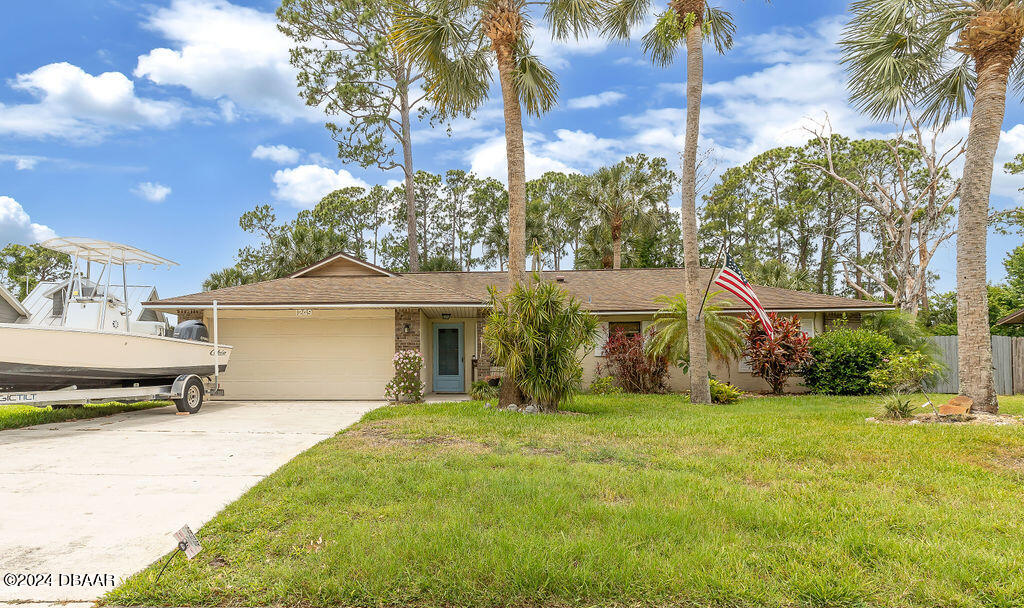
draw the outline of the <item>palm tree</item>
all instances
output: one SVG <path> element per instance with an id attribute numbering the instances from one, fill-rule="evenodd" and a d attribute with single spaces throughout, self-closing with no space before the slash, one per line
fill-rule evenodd
<path id="1" fill-rule="evenodd" d="M 578 196 L 599 212 L 610 231 L 612 250 L 612 269 L 622 268 L 622 250 L 623 232 L 634 224 L 651 221 L 651 217 L 646 211 L 657 203 L 657 193 L 652 187 L 646 175 L 631 168 L 627 163 L 621 162 L 613 166 L 601 168 L 587 179 L 581 182 Z"/>
<path id="2" fill-rule="evenodd" d="M 709 5 L 703 0 L 671 0 L 668 9 L 658 15 L 654 28 L 643 37 L 643 49 L 655 63 L 662 66 L 671 65 L 679 49 L 685 46 L 687 57 L 687 105 L 682 174 L 682 223 L 686 292 L 691 301 L 700 301 L 702 288 L 697 233 L 696 206 L 697 157 L 703 74 L 703 43 L 705 35 L 709 35 L 717 52 L 722 53 L 732 46 L 735 27 L 730 14 Z M 689 320 L 689 346 L 691 366 L 691 402 L 711 404 L 706 337 L 703 325 L 694 317 Z M 603 19 L 603 31 L 608 35 L 622 39 L 629 39 L 632 29 L 648 17 L 652 9 L 651 0 L 615 0 Z"/>
<path id="3" fill-rule="evenodd" d="M 504 109 L 509 201 L 509 240 L 508 263 L 509 288 L 525 279 L 526 237 L 525 153 L 521 109 L 536 116 L 546 113 L 557 101 L 558 85 L 555 76 L 531 51 L 531 11 L 540 6 L 553 35 L 561 39 L 583 35 L 596 26 L 605 0 L 427 0 L 420 5 L 403 7 L 396 19 L 393 36 L 402 51 L 406 52 L 427 69 L 427 88 L 429 96 L 443 116 L 469 112 L 481 103 L 488 93 L 491 59 L 497 67 Z M 490 41 L 489 47 L 474 51 L 481 36 Z"/>
<path id="4" fill-rule="evenodd" d="M 852 17 L 841 39 L 852 99 L 861 110 L 878 119 L 890 119 L 918 107 L 940 129 L 955 117 L 971 114 L 961 186 L 957 248 L 957 274 L 960 392 L 974 400 L 974 411 L 998 412 L 993 376 L 986 279 L 986 251 L 989 202 L 994 161 L 1005 113 L 1007 87 L 1012 75 L 1015 87 L 1024 84 L 1024 62 L 1019 52 L 1024 30 L 1024 6 L 1017 0 L 857 0 L 851 4 Z"/>
<path id="5" fill-rule="evenodd" d="M 769 258 L 754 268 L 751 272 L 747 273 L 748 278 L 753 284 L 799 291 L 811 291 L 814 287 L 814 281 L 809 271 L 792 267 L 785 262 L 781 262 L 774 258 Z"/>
<path id="6" fill-rule="evenodd" d="M 655 315 L 652 327 L 654 334 L 647 347 L 651 354 L 665 357 L 677 366 L 687 368 L 690 362 L 689 327 L 686 295 L 681 293 L 675 296 L 661 296 L 656 300 L 663 305 Z M 714 297 L 723 292 L 717 291 L 708 295 L 702 314 L 709 354 L 714 358 L 724 361 L 740 356 L 743 347 L 742 320 L 735 316 L 724 314 L 725 300 L 714 301 Z M 694 376 L 691 372 L 691 384 Z"/>

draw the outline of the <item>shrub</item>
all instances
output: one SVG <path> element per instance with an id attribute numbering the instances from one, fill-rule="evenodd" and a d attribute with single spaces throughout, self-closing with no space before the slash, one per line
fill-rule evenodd
<path id="1" fill-rule="evenodd" d="M 768 383 L 774 394 L 782 394 L 788 379 L 810 363 L 811 359 L 808 336 L 800 329 L 799 319 L 795 316 L 791 317 L 780 317 L 773 313 L 769 313 L 769 318 L 774 330 L 774 336 L 769 336 L 756 316 L 752 314 L 745 320 L 748 328 L 747 337 L 747 345 L 743 354 L 748 358 L 754 375 L 762 378 Z"/>
<path id="2" fill-rule="evenodd" d="M 486 380 L 480 380 L 472 382 L 470 396 L 474 400 L 484 400 L 497 399 L 499 394 L 499 390 L 497 386 L 491 384 Z"/>
<path id="3" fill-rule="evenodd" d="M 385 388 L 385 397 L 389 400 L 397 403 L 403 400 L 414 402 L 420 402 L 423 398 L 423 390 L 424 386 L 420 379 L 420 373 L 423 363 L 422 354 L 415 350 L 397 351 L 393 357 L 395 375 L 388 383 Z"/>
<path id="4" fill-rule="evenodd" d="M 592 394 L 601 395 L 620 394 L 623 392 L 621 388 L 615 384 L 614 378 L 610 376 L 599 376 L 594 378 L 589 387 L 588 392 Z"/>
<path id="5" fill-rule="evenodd" d="M 871 390 L 871 371 L 879 367 L 887 357 L 891 357 L 896 353 L 897 347 L 889 337 L 868 330 L 860 329 L 838 328 L 811 339 L 811 353 L 814 360 L 805 373 L 805 381 L 811 391 L 819 394 L 856 395 L 868 394 Z"/>
<path id="6" fill-rule="evenodd" d="M 742 395 L 742 391 L 730 384 L 719 381 L 711 377 L 710 383 L 712 403 L 719 404 L 729 404 L 738 402 Z"/>
<path id="7" fill-rule="evenodd" d="M 877 368 L 869 371 L 870 387 L 873 391 L 898 393 L 913 392 L 920 390 L 924 381 L 942 371 L 942 366 L 930 360 L 928 356 L 916 351 L 906 351 L 906 352 L 885 358 Z"/>
<path id="8" fill-rule="evenodd" d="M 543 281 L 535 272 L 532 282 L 517 283 L 506 296 L 499 297 L 495 289 L 491 288 L 491 312 L 483 332 L 483 339 L 495 363 L 506 368 L 503 382 L 513 382 L 544 411 L 557 410 L 559 404 L 579 391 L 582 380 L 582 355 L 585 347 L 592 348 L 596 338 L 598 321 L 595 316 L 583 309 L 580 303 L 555 283 Z"/>
<path id="9" fill-rule="evenodd" d="M 664 393 L 667 389 L 668 361 L 665 357 L 650 354 L 645 347 L 645 336 L 641 334 L 629 335 L 620 330 L 614 332 L 608 339 L 604 349 L 606 360 L 605 371 L 613 377 L 616 384 L 625 392 L 649 394 L 654 393 Z M 648 339 L 653 335 L 649 333 Z"/>
<path id="10" fill-rule="evenodd" d="M 939 349 L 929 337 L 928 333 L 910 314 L 900 311 L 884 311 L 864 316 L 860 329 L 870 330 L 889 337 L 901 351 L 916 351 L 925 356 L 926 362 L 932 362 L 938 359 Z"/>

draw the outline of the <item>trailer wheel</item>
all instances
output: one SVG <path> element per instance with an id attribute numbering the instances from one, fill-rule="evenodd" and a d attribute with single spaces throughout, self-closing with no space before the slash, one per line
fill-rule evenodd
<path id="1" fill-rule="evenodd" d="M 205 390 L 202 381 L 197 377 L 194 376 L 187 379 L 181 392 L 182 398 L 173 400 L 179 412 L 193 414 L 197 413 L 201 408 L 204 398 Z"/>

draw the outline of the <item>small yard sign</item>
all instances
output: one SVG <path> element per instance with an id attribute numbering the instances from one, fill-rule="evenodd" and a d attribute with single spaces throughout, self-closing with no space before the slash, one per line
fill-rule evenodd
<path id="1" fill-rule="evenodd" d="M 181 529 L 174 533 L 174 538 L 179 541 L 179 547 L 184 553 L 187 559 L 192 560 L 203 548 L 194 534 L 186 524 Z"/>

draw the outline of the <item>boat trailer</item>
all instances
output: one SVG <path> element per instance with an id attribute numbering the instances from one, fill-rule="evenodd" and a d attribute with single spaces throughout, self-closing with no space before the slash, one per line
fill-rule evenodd
<path id="1" fill-rule="evenodd" d="M 144 401 L 167 400 L 172 401 L 180 413 L 194 414 L 200 410 L 206 396 L 223 396 L 224 392 L 215 380 L 204 379 L 194 374 L 186 374 L 177 377 L 171 385 L 140 386 L 87 389 L 79 389 L 73 386 L 57 390 L 8 392 L 0 394 L 0 405 L 26 405 L 43 408 L 51 406 L 55 409 L 116 401 L 123 403 L 131 403 Z"/>

